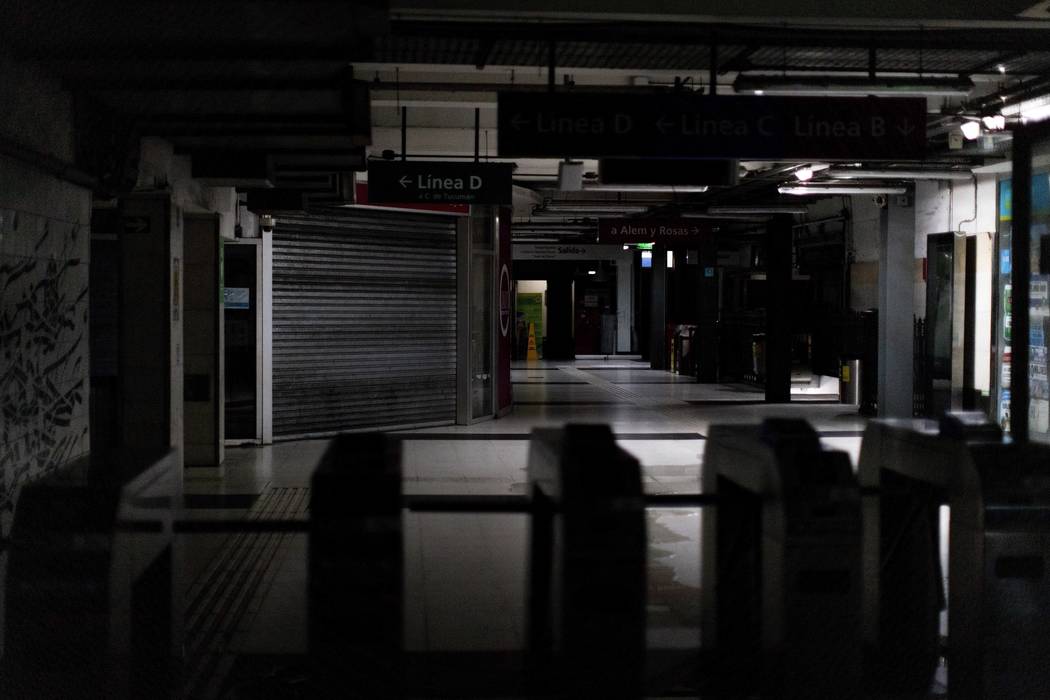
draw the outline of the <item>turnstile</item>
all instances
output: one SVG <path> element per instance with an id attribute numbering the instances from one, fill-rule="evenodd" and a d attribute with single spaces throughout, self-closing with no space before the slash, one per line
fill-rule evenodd
<path id="1" fill-rule="evenodd" d="M 768 420 L 760 426 L 712 426 L 705 448 L 702 475 L 704 494 L 718 494 L 718 507 L 703 510 L 702 559 L 703 630 L 714 630 L 717 653 L 722 686 L 744 696 L 750 693 L 783 698 L 854 698 L 862 686 L 862 657 L 860 644 L 861 544 L 859 492 L 846 453 L 822 450 L 817 434 L 804 420 Z"/>
<path id="2" fill-rule="evenodd" d="M 402 490 L 400 440 L 376 433 L 340 435 L 333 439 L 314 473 L 311 487 L 309 553 L 308 645 L 313 674 L 311 693 L 313 697 L 396 697 L 402 695 L 403 597 L 403 559 Z"/>
<path id="3" fill-rule="evenodd" d="M 639 697 L 643 696 L 645 639 L 646 561 L 646 524 L 639 462 L 617 446 L 608 425 L 568 425 L 563 429 L 536 429 L 531 436 L 527 473 L 533 498 L 531 523 L 527 644 L 533 695 L 562 697 Z"/>
<path id="4" fill-rule="evenodd" d="M 938 653 L 936 570 L 937 549 L 931 511 L 943 503 L 950 506 L 947 655 L 949 696 L 954 700 L 1017 700 L 1044 696 L 1050 687 L 1050 641 L 1044 623 L 1050 616 L 1050 588 L 1046 577 L 1047 557 L 1050 553 L 1050 446 L 1005 442 L 996 425 L 986 423 L 982 415 L 947 415 L 939 426 L 929 421 L 880 421 L 869 424 L 863 439 L 859 476 L 864 487 L 879 488 L 879 499 L 865 504 L 865 639 L 878 650 L 876 667 L 884 679 L 905 670 L 911 690 L 925 690 L 929 685 Z"/>
<path id="5" fill-rule="evenodd" d="M 6 633 L 0 692 L 2 697 L 172 698 L 178 695 L 182 655 L 182 611 L 173 577 L 173 520 L 181 485 L 173 452 L 125 450 L 86 456 L 23 488 L 15 513 L 5 585 Z"/>

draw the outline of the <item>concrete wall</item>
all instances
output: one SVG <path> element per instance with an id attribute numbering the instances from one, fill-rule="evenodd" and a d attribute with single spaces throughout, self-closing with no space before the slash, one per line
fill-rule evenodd
<path id="1" fill-rule="evenodd" d="M 20 486 L 89 451 L 88 416 L 89 361 L 88 350 L 88 279 L 90 240 L 91 192 L 63 181 L 27 164 L 0 156 L 0 425 L 0 532 L 7 534 Z M 4 107 L 0 111 L 0 136 L 67 162 L 73 158 L 71 97 L 33 65 L 0 60 L 0 84 L 3 88 Z"/>
<path id="2" fill-rule="evenodd" d="M 850 307 L 857 311 L 878 307 L 879 214 L 879 210 L 871 196 L 830 197 L 810 205 L 807 218 L 811 220 L 837 216 L 845 209 L 851 213 L 851 223 L 847 228 L 846 253 L 851 261 L 850 278 Z"/>

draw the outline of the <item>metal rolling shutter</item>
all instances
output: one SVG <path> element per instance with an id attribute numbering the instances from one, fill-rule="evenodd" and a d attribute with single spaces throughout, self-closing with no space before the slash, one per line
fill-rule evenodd
<path id="1" fill-rule="evenodd" d="M 273 239 L 273 436 L 283 438 L 358 429 L 402 427 L 454 423 L 456 396 L 456 223 L 451 217 L 351 212 L 277 217 Z"/>

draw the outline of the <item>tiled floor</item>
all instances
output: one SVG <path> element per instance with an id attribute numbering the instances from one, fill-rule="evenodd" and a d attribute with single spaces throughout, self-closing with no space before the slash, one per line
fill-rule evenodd
<path id="1" fill-rule="evenodd" d="M 519 365 L 513 369 L 515 409 L 508 417 L 476 424 L 407 431 L 403 436 L 403 489 L 406 494 L 479 495 L 525 494 L 529 434 L 534 427 L 590 422 L 611 424 L 621 446 L 640 461 L 647 493 L 698 493 L 704 438 L 712 424 L 754 423 L 771 416 L 804 417 L 822 434 L 825 445 L 850 452 L 855 463 L 865 420 L 848 406 L 819 402 L 826 394 L 797 395 L 817 402 L 777 406 L 761 404 L 762 395 L 750 386 L 704 385 L 630 361 L 583 360 L 576 363 Z M 463 514 L 407 512 L 404 519 L 405 645 L 409 651 L 519 651 L 524 645 L 528 516 L 516 514 Z M 303 654 L 306 650 L 306 535 L 289 533 L 251 538 L 229 533 L 180 535 L 184 597 L 188 601 L 207 600 L 216 581 L 215 571 L 238 565 L 252 569 L 241 579 L 243 606 L 215 606 L 213 613 L 236 616 L 221 623 L 222 635 L 195 641 L 209 645 L 216 673 L 238 655 Z M 696 508 L 662 508 L 648 510 L 648 644 L 651 649 L 690 649 L 700 645 L 700 516 Z M 227 448 L 224 476 L 187 478 L 184 493 L 198 498 L 188 503 L 213 507 L 187 509 L 183 519 L 267 517 L 259 514 L 288 490 L 305 490 L 327 440 L 310 440 L 259 447 Z M 208 502 L 206 495 L 234 496 L 256 494 L 256 500 L 242 498 L 224 509 L 221 497 Z M 245 547 L 257 555 L 236 557 Z M 202 635 L 200 624 L 190 633 Z"/>

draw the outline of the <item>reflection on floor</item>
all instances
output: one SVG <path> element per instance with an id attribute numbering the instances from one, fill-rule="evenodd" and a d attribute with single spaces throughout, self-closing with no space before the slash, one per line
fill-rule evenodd
<path id="1" fill-rule="evenodd" d="M 525 363 L 513 368 L 515 409 L 508 417 L 472 425 L 406 431 L 403 435 L 405 494 L 524 494 L 529 431 L 533 428 L 575 422 L 610 423 L 622 447 L 641 461 L 647 493 L 698 493 L 704 437 L 712 423 L 754 423 L 771 416 L 804 417 L 812 423 L 828 446 L 848 451 L 856 464 L 864 421 L 852 407 L 824 402 L 827 395 L 807 395 L 812 401 L 790 405 L 765 405 L 755 388 L 736 385 L 703 385 L 685 377 L 651 369 L 641 362 L 586 360 L 567 364 Z M 509 651 L 523 649 L 528 516 L 500 514 L 405 513 L 405 647 L 410 651 Z M 301 534 L 183 534 L 179 541 L 188 624 L 187 628 L 193 693 L 212 697 L 238 659 L 305 653 L 306 536 Z M 231 517 L 274 518 L 306 508 L 311 473 L 327 443 L 324 439 L 228 449 L 223 478 L 187 478 L 185 520 Z M 667 508 L 648 511 L 648 645 L 651 650 L 694 649 L 699 646 L 699 510 Z"/>

